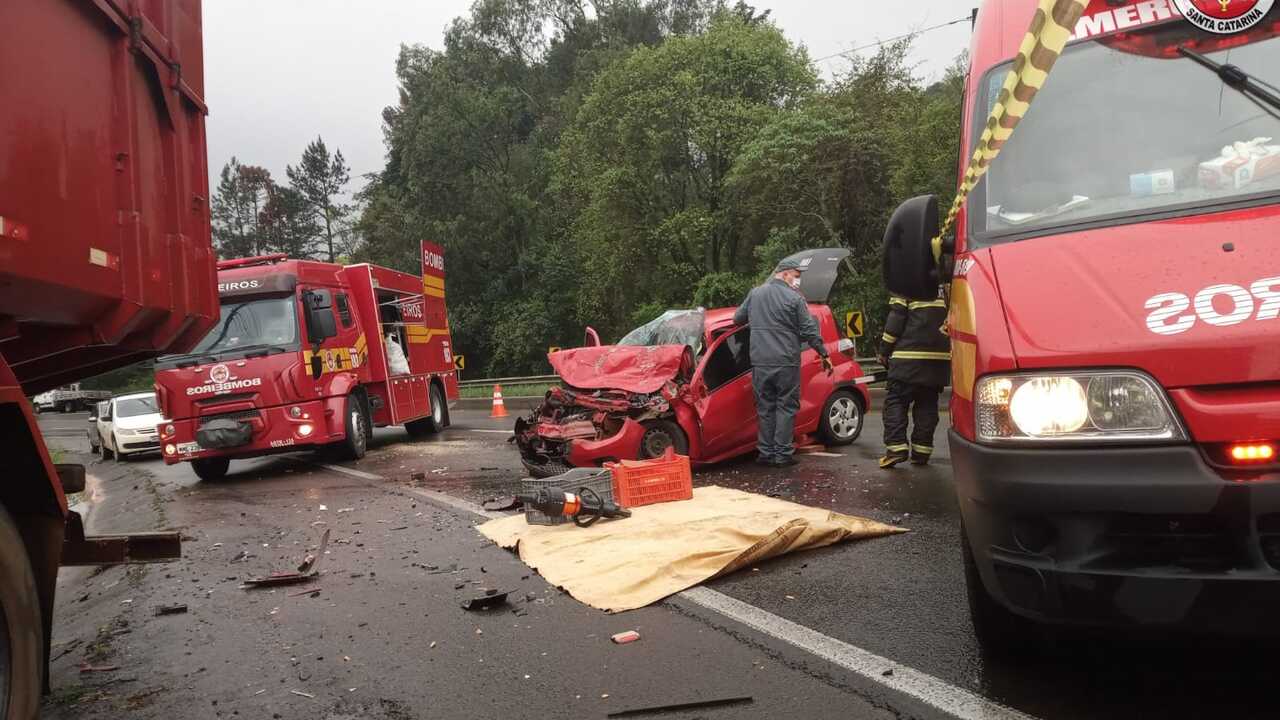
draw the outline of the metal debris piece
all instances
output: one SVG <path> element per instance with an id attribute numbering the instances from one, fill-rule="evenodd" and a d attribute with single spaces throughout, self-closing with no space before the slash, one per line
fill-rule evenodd
<path id="1" fill-rule="evenodd" d="M 255 587 L 278 586 L 302 583 L 317 576 L 320 559 L 324 556 L 330 536 L 330 530 L 326 529 L 322 537 L 319 548 L 315 554 L 307 554 L 299 567 L 298 572 L 276 572 L 264 577 L 248 579 L 243 582 L 246 587 Z"/>
<path id="2" fill-rule="evenodd" d="M 486 590 L 484 595 L 471 598 L 462 602 L 461 607 L 466 610 L 470 611 L 490 609 L 506 603 L 509 592 L 499 592 L 495 590 Z"/>
<path id="3" fill-rule="evenodd" d="M 724 707 L 745 704 L 752 704 L 754 700 L 752 696 L 734 697 L 684 703 L 677 703 L 624 710 L 608 714 L 607 718 L 616 718 L 635 717 L 645 715 L 685 710 Z"/>
<path id="4" fill-rule="evenodd" d="M 637 631 L 631 630 L 611 635 L 611 641 L 616 644 L 628 644 L 640 640 L 641 636 Z"/>
<path id="5" fill-rule="evenodd" d="M 518 498 L 513 495 L 511 496 L 504 496 L 491 499 L 483 503 L 483 509 L 490 511 L 506 511 L 519 509 L 523 504 Z"/>
<path id="6" fill-rule="evenodd" d="M 311 699 L 315 699 L 316 695 L 297 690 L 290 690 L 291 694 Z"/>
<path id="7" fill-rule="evenodd" d="M 292 593 L 288 593 L 287 597 L 314 596 L 318 595 L 321 591 L 321 589 L 317 587 L 315 588 L 310 588 Z"/>
<path id="8" fill-rule="evenodd" d="M 162 605 L 154 608 L 154 614 L 158 616 L 178 614 L 182 614 L 188 612 L 188 606 L 185 604 L 174 604 L 170 605 Z"/>
<path id="9" fill-rule="evenodd" d="M 81 673 L 104 672 L 109 672 L 116 671 L 120 669 L 118 665 L 112 665 L 94 666 L 87 663 L 79 665 L 79 670 Z"/>

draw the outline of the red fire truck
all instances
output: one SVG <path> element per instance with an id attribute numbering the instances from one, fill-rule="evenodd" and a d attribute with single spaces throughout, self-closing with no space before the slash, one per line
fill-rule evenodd
<path id="1" fill-rule="evenodd" d="M 437 432 L 449 423 L 448 403 L 459 397 L 445 304 L 443 251 L 438 245 L 423 242 L 421 277 L 367 264 L 344 266 L 272 255 L 218 262 L 218 285 L 222 319 L 190 354 L 162 357 L 157 364 L 156 389 L 165 422 L 159 429 L 165 463 L 189 462 L 200 479 L 215 480 L 226 474 L 230 460 L 328 446 L 349 460 L 363 457 L 374 426 L 404 425 L 411 435 Z"/>
<path id="2" fill-rule="evenodd" d="M 137 1 L 6 0 L 0 3 L 0 27 L 8 29 L 0 48 L 0 292 L 0 436 L 4 450 L 4 471 L 0 478 L 0 719 L 29 720 L 37 716 L 47 668 L 58 566 L 170 559 L 181 554 L 178 533 L 86 538 L 80 516 L 68 508 L 65 495 L 85 488 L 84 466 L 53 463 L 26 397 L 128 364 L 193 347 L 218 317 L 209 225 L 200 0 Z"/>
<path id="3" fill-rule="evenodd" d="M 1090 2 L 1042 90 L 969 199 L 956 224 L 954 271 L 927 279 L 933 260 L 928 243 L 938 224 L 936 204 L 917 197 L 898 210 L 887 239 L 904 253 L 887 252 L 886 279 L 927 292 L 951 278 L 950 332 L 953 342 L 952 457 L 963 525 L 963 551 L 973 623 L 984 643 L 1009 646 L 1036 642 L 1044 625 L 1084 625 L 1247 634 L 1278 630 L 1272 601 L 1280 592 L 1280 155 L 1280 99 L 1266 85 L 1280 85 L 1280 7 L 1247 31 L 1220 35 L 1199 30 L 1168 0 Z M 988 0 L 976 14 L 963 131 L 964 157 L 972 151 L 1037 6 L 1036 0 Z"/>

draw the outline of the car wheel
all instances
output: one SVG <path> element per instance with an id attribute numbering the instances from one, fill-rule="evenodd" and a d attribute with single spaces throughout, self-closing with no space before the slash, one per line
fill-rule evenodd
<path id="1" fill-rule="evenodd" d="M 223 457 L 196 459 L 191 461 L 192 470 L 201 481 L 208 482 L 213 482 L 224 478 L 228 472 L 230 459 Z"/>
<path id="2" fill-rule="evenodd" d="M 0 556 L 0 718 L 36 718 L 39 712 L 44 654 L 41 611 L 34 578 L 23 542 L 15 523 L 4 508 L 0 506 L 0 544 L 5 550 Z"/>
<path id="3" fill-rule="evenodd" d="M 661 457 L 670 448 L 674 449 L 676 454 L 688 455 L 688 438 L 684 431 L 676 422 L 664 419 L 648 421 L 642 424 L 645 430 L 640 442 L 640 459 L 649 459 Z"/>
<path id="4" fill-rule="evenodd" d="M 359 460 L 365 456 L 367 449 L 367 437 L 368 415 L 363 401 L 360 395 L 353 394 L 348 396 L 345 405 L 345 438 L 336 445 L 340 456 L 345 460 Z"/>
<path id="5" fill-rule="evenodd" d="M 984 650 L 999 655 L 1011 655 L 1023 651 L 1036 644 L 1035 638 L 1043 637 L 1043 632 L 1035 623 L 1010 611 L 998 603 L 988 592 L 979 573 L 963 522 L 961 526 L 961 541 L 965 581 L 971 620 L 975 634 Z"/>
<path id="6" fill-rule="evenodd" d="M 101 448 L 97 445 L 90 443 L 90 453 L 97 456 L 101 452 Z"/>
<path id="7" fill-rule="evenodd" d="M 827 445 L 848 445 L 855 441 L 861 433 L 864 422 L 864 410 L 860 398 L 848 389 L 841 389 L 834 392 L 827 400 L 823 408 L 819 425 L 819 434 Z"/>

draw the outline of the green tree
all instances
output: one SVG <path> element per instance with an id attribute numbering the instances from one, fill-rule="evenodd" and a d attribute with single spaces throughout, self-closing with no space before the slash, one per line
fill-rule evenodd
<path id="1" fill-rule="evenodd" d="M 260 223 L 260 214 L 265 204 L 272 183 L 269 171 L 259 166 L 242 165 L 233 156 L 220 172 L 220 179 L 211 204 L 211 221 L 214 240 L 220 255 L 225 258 L 242 257 L 262 254 L 266 246 L 265 235 Z"/>
<path id="2" fill-rule="evenodd" d="M 266 246 L 271 252 L 283 253 L 293 258 L 307 259 L 315 256 L 321 233 L 321 229 L 307 200 L 301 193 L 293 188 L 272 183 L 269 189 L 266 203 L 259 215 L 259 224 L 262 229 Z"/>
<path id="3" fill-rule="evenodd" d="M 328 262 L 334 262 L 337 257 L 335 238 L 351 209 L 339 201 L 350 178 L 350 171 L 339 149 L 331 155 L 322 138 L 318 138 L 305 147 L 299 166 L 286 166 L 286 174 L 292 187 L 305 201 L 317 226 L 323 230 L 324 246 Z"/>
<path id="4" fill-rule="evenodd" d="M 749 270 L 751 246 L 734 225 L 726 180 L 742 148 L 769 122 L 810 95 L 816 89 L 816 77 L 804 51 L 791 45 L 776 27 L 764 20 L 749 22 L 734 14 L 719 14 L 703 35 L 674 37 L 653 48 L 639 48 L 600 74 L 558 153 L 557 183 L 567 204 L 580 210 L 572 230 L 590 282 L 577 299 L 580 318 L 599 318 L 605 329 L 615 334 L 629 321 L 631 307 L 652 299 L 687 305 L 700 278 L 708 274 Z"/>

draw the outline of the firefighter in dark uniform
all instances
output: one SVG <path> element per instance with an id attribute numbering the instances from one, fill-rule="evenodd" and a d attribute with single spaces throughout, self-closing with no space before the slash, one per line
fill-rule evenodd
<path id="1" fill-rule="evenodd" d="M 939 418 L 939 396 L 950 378 L 950 341 L 943 328 L 947 318 L 947 307 L 943 298 L 921 302 L 892 295 L 878 359 L 887 367 L 888 377 L 883 414 L 885 453 L 879 462 L 881 468 L 891 468 L 909 459 L 916 465 L 927 465 L 933 452 L 933 437 Z M 908 414 L 914 426 L 908 441 Z"/>
<path id="2" fill-rule="evenodd" d="M 800 362 L 803 343 L 817 351 L 828 374 L 832 373 L 832 366 L 817 323 L 809 310 L 807 301 L 799 291 L 800 277 L 805 268 L 797 261 L 785 259 L 778 264 L 771 279 L 752 290 L 733 316 L 735 325 L 749 324 L 753 386 L 758 416 L 758 463 L 770 466 L 787 466 L 796 464 L 793 441 L 795 416 L 800 406 Z"/>

